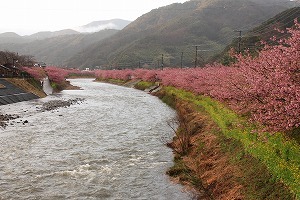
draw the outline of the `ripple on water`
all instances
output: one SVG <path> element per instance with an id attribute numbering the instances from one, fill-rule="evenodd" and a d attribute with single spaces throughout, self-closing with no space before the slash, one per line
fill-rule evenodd
<path id="1" fill-rule="evenodd" d="M 71 91 L 64 91 L 58 95 L 49 96 L 43 99 L 2 106 L 0 107 L 0 111 L 10 114 L 18 114 L 21 118 L 15 121 L 28 120 L 29 124 L 25 124 L 15 122 L 6 128 L 1 130 L 0 137 L 0 199 L 55 199 L 172 199 L 191 199 L 190 195 L 182 191 L 182 187 L 171 182 L 164 172 L 172 165 L 172 152 L 161 142 L 161 138 L 172 134 L 172 130 L 168 127 L 166 121 L 174 117 L 176 113 L 160 102 L 157 98 L 136 90 L 107 84 L 93 82 L 87 79 L 71 80 L 74 85 L 78 85 L 85 90 Z M 84 103 L 66 108 L 60 108 L 55 111 L 40 112 L 37 108 L 50 100 L 64 100 L 85 97 Z"/>

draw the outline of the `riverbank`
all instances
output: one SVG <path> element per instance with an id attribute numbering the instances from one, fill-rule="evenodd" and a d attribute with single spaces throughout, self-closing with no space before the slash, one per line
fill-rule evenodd
<path id="1" fill-rule="evenodd" d="M 177 111 L 178 119 L 169 123 L 170 129 L 174 129 L 174 137 L 172 142 L 165 141 L 166 145 L 172 148 L 174 152 L 174 166 L 169 169 L 167 173 L 176 181 L 193 188 L 199 191 L 199 199 L 297 199 L 299 194 L 299 145 L 292 140 L 283 137 L 279 134 L 255 133 L 257 127 L 255 127 L 233 112 L 220 103 L 204 96 L 197 96 L 191 93 L 171 87 L 163 87 L 160 91 L 155 93 L 159 98 Z M 144 90 L 156 84 L 154 83 L 136 82 L 134 87 Z M 123 84 L 127 82 L 115 81 L 109 81 L 125 86 L 132 86 L 132 84 Z"/>
<path id="2" fill-rule="evenodd" d="M 4 80 L 6 80 L 20 88 L 24 90 L 32 93 L 41 98 L 43 98 L 47 96 L 43 90 L 41 84 L 33 79 L 29 79 L 13 78 L 7 78 Z"/>
<path id="3" fill-rule="evenodd" d="M 207 97 L 201 96 L 196 96 L 191 93 L 171 87 L 163 87 L 159 92 L 153 93 L 178 112 L 178 117 L 176 124 L 180 127 L 174 130 L 175 137 L 172 142 L 166 144 L 174 150 L 174 166 L 168 170 L 167 174 L 174 178 L 174 180 L 199 191 L 199 199 L 299 199 L 299 162 L 300 148 L 296 141 L 289 138 L 285 138 L 281 133 L 272 134 L 263 132 L 257 127 L 228 109 L 222 104 Z M 149 87 L 155 83 L 146 83 L 142 81 L 137 83 L 134 87 L 145 91 Z M 120 85 L 126 86 L 125 81 L 111 81 L 110 79 L 109 83 L 116 82 Z"/>
<path id="4" fill-rule="evenodd" d="M 242 141 L 230 136 L 224 132 L 224 128 L 214 120 L 224 121 L 229 120 L 229 116 L 234 114 L 227 111 L 228 116 L 222 116 L 208 111 L 208 107 L 217 103 L 207 98 L 201 97 L 197 97 L 183 91 L 171 88 L 165 88 L 155 94 L 176 110 L 178 115 L 178 123 L 179 127 L 176 131 L 175 136 L 172 142 L 168 144 L 174 151 L 174 165 L 167 173 L 179 182 L 193 187 L 202 193 L 204 191 L 208 199 L 297 199 L 291 191 L 280 179 L 276 179 L 270 168 L 265 163 L 266 161 L 250 153 L 245 147 Z M 237 124 L 226 122 L 225 126 L 228 130 L 229 134 L 243 134 L 245 138 L 245 133 L 238 133 L 235 127 Z M 260 153 L 253 142 L 251 149 Z M 211 108 L 221 111 L 223 106 Z M 265 142 L 265 149 L 269 145 Z M 295 179 L 294 185 L 298 184 Z"/>
<path id="5" fill-rule="evenodd" d="M 1 130 L 1 155 L 2 177 L 0 182 L 1 198 L 6 199 L 18 199 L 25 197 L 32 199 L 120 199 L 166 199 L 183 200 L 192 199 L 191 194 L 185 191 L 182 185 L 172 183 L 165 172 L 173 163 L 171 150 L 161 143 L 162 133 L 172 134 L 166 122 L 176 116 L 175 112 L 158 99 L 136 90 L 123 88 L 108 84 L 95 83 L 90 79 L 70 80 L 72 84 L 80 86 L 85 90 L 65 91 L 57 95 L 52 95 L 44 99 L 1 106 L 1 111 L 8 114 L 18 114 L 20 118 L 9 122 L 8 126 Z M 80 98 L 86 99 L 83 103 L 66 108 L 61 108 L 43 112 L 44 103 L 52 102 L 56 104 L 66 100 Z"/>
<path id="6" fill-rule="evenodd" d="M 9 82 L 27 92 L 29 92 L 39 97 L 39 98 L 43 98 L 47 96 L 39 82 L 33 79 L 10 78 L 5 78 L 5 80 Z M 43 111 L 48 110 L 52 110 L 56 109 L 60 107 L 68 107 L 72 105 L 80 103 L 84 101 L 84 99 L 76 98 L 78 99 L 72 99 L 65 101 L 51 101 L 44 104 L 42 109 Z M 10 115 L 4 113 L 0 113 L 0 127 L 4 128 L 8 125 L 9 121 L 13 120 L 18 118 L 18 116 Z M 71 85 L 69 81 L 65 81 L 65 82 L 61 88 L 61 90 L 55 90 L 55 92 L 59 92 L 62 90 L 79 90 L 82 88 L 75 86 Z M 5 87 L 0 85 L 0 89 Z"/>

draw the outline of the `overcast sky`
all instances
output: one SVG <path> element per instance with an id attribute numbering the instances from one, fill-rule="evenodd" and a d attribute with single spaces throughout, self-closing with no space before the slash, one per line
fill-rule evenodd
<path id="1" fill-rule="evenodd" d="M 93 21 L 105 20 L 117 18 L 133 21 L 140 16 L 156 8 L 178 2 L 178 3 L 182 3 L 188 0 L 3 0 L 1 3 L 1 15 L 2 17 L 0 29 L 0 33 L 7 32 L 15 32 L 21 35 L 26 35 L 41 31 L 54 31 L 63 29 L 76 27 L 87 24 Z"/>

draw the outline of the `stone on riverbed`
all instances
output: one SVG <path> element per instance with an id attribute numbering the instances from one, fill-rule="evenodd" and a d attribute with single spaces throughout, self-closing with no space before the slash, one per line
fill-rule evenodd
<path id="1" fill-rule="evenodd" d="M 6 127 L 8 122 L 11 120 L 19 118 L 19 116 L 17 115 L 4 114 L 0 114 L 0 127 Z"/>
<path id="2" fill-rule="evenodd" d="M 57 109 L 62 107 L 66 107 L 65 108 L 70 106 L 73 105 L 82 103 L 85 99 L 81 98 L 75 98 L 77 99 L 61 100 L 54 100 L 44 103 L 41 109 L 41 111 L 48 111 Z"/>

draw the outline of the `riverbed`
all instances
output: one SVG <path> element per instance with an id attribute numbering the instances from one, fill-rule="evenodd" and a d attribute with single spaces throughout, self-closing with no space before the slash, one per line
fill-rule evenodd
<path id="1" fill-rule="evenodd" d="M 165 173 L 172 164 L 173 156 L 171 149 L 167 148 L 163 143 L 167 138 L 171 139 L 173 133 L 171 128 L 167 125 L 167 121 L 175 117 L 176 113 L 157 98 L 138 90 L 102 83 L 95 82 L 91 79 L 75 79 L 70 82 L 83 90 L 69 90 L 41 99 L 13 104 L 0 106 L 0 113 L 19 115 L 18 119 L 11 120 L 6 128 L 0 129 L 0 199 L 47 199 L 51 200 L 62 199 L 155 199 L 167 199 L 177 200 L 192 199 L 192 195 L 184 190 L 183 186 L 173 183 Z M 47 111 L 41 109 L 44 103 L 55 100 L 66 100 L 75 98 L 85 99 L 81 102 L 70 106 Z"/>

